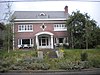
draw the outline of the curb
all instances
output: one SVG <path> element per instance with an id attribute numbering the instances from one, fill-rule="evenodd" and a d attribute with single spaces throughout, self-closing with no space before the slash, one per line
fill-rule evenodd
<path id="1" fill-rule="evenodd" d="M 93 69 L 88 69 L 76 70 L 11 70 L 5 73 L 50 73 L 63 72 L 90 72 L 95 71 L 96 72 L 100 72 L 100 68 L 97 68 Z"/>

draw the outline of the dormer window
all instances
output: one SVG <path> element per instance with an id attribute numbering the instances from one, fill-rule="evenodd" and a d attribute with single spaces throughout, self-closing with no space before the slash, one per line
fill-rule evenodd
<path id="1" fill-rule="evenodd" d="M 44 13 L 40 13 L 40 16 L 46 16 L 46 14 Z"/>
<path id="2" fill-rule="evenodd" d="M 42 12 L 38 14 L 37 18 L 39 19 L 43 19 L 48 18 L 48 14 L 47 14 L 43 12 Z"/>

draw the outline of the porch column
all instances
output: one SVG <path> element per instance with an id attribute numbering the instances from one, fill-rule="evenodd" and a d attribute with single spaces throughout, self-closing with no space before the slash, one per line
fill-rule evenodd
<path id="1" fill-rule="evenodd" d="M 30 45 L 31 47 L 31 42 L 32 42 L 30 38 Z"/>
<path id="2" fill-rule="evenodd" d="M 21 40 L 21 47 L 22 45 L 22 38 Z"/>
<path id="3" fill-rule="evenodd" d="M 51 47 L 53 50 L 53 35 L 51 35 Z"/>
<path id="4" fill-rule="evenodd" d="M 38 37 L 38 35 L 36 35 L 36 44 L 38 50 L 39 48 Z"/>
<path id="5" fill-rule="evenodd" d="M 56 40 L 57 45 L 59 42 L 57 37 Z"/>
<path id="6" fill-rule="evenodd" d="M 64 38 L 63 41 L 64 45 L 66 42 L 66 38 Z"/>

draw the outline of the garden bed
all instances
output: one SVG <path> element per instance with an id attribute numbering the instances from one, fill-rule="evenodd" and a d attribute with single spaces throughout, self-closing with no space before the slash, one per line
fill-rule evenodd
<path id="1" fill-rule="evenodd" d="M 37 56 L 37 51 L 11 51 L 8 53 L 5 51 L 1 51 L 0 54 L 0 72 L 40 72 L 38 71 L 42 72 L 55 71 L 78 71 L 89 69 L 100 68 L 100 50 L 65 50 L 63 51 L 64 55 L 63 58 L 49 58 L 48 55 L 48 51 L 47 54 L 45 54 L 43 59 L 39 59 Z"/>

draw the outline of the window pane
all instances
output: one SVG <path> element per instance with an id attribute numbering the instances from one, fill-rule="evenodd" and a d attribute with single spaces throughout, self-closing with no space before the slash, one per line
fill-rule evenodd
<path id="1" fill-rule="evenodd" d="M 22 44 L 30 44 L 30 39 L 22 39 Z"/>
<path id="2" fill-rule="evenodd" d="M 30 30 L 32 30 L 32 25 L 30 25 Z"/>
<path id="3" fill-rule="evenodd" d="M 64 38 L 59 38 L 59 43 L 63 43 Z"/>
<path id="4" fill-rule="evenodd" d="M 28 30 L 30 30 L 30 25 L 28 25 Z"/>
<path id="5" fill-rule="evenodd" d="M 21 26 L 19 24 L 19 30 L 21 30 Z"/>

